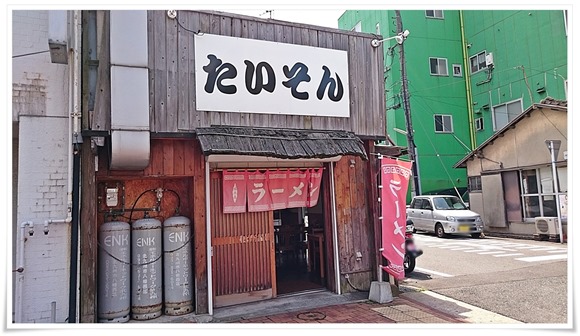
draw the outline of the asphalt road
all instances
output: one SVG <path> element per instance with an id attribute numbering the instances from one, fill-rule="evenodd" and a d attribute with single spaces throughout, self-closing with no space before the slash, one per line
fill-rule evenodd
<path id="1" fill-rule="evenodd" d="M 572 316 L 568 316 L 572 293 L 568 293 L 568 277 L 567 244 L 539 241 L 488 237 L 481 239 L 475 239 L 464 237 L 454 237 L 444 239 L 418 232 L 415 236 L 417 245 L 425 252 L 417 261 L 417 269 L 400 284 L 425 289 L 525 323 L 560 324 L 570 322 Z"/>

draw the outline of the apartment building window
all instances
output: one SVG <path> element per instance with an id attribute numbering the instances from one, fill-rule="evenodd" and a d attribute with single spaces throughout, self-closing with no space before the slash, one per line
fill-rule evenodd
<path id="1" fill-rule="evenodd" d="M 360 32 L 362 31 L 362 26 L 361 21 L 358 21 L 355 25 L 351 30 L 351 31 Z"/>
<path id="2" fill-rule="evenodd" d="M 447 61 L 447 59 L 443 58 L 437 58 L 431 57 L 433 58 L 429 58 L 430 66 L 430 71 L 431 75 L 446 76 L 448 76 Z"/>
<path id="3" fill-rule="evenodd" d="M 442 19 L 444 18 L 442 10 L 426 10 L 425 12 L 425 16 L 428 18 L 433 18 Z"/>
<path id="4" fill-rule="evenodd" d="M 521 193 L 523 208 L 523 217 L 527 219 L 532 219 L 535 217 L 557 217 L 556 196 L 553 186 L 551 167 L 541 167 L 543 168 L 524 170 L 520 172 Z M 567 167 L 558 167 L 559 192 L 561 199 L 567 195 Z"/>
<path id="5" fill-rule="evenodd" d="M 471 71 L 472 74 L 480 71 L 487 68 L 486 59 L 486 51 L 482 51 L 482 52 L 470 57 L 470 61 Z"/>
<path id="6" fill-rule="evenodd" d="M 434 115 L 435 128 L 435 132 L 438 133 L 453 133 L 452 116 L 450 115 Z"/>
<path id="7" fill-rule="evenodd" d="M 453 64 L 452 66 L 453 72 L 453 76 L 456 77 L 462 77 L 462 68 L 460 64 Z"/>
<path id="8" fill-rule="evenodd" d="M 468 176 L 468 188 L 469 192 L 477 192 L 477 191 L 481 192 L 482 188 L 481 183 L 481 176 Z"/>
<path id="9" fill-rule="evenodd" d="M 484 128 L 484 122 L 482 117 L 475 119 L 475 125 L 476 131 L 482 131 Z"/>
<path id="10" fill-rule="evenodd" d="M 522 104 L 522 100 L 520 99 L 518 100 L 494 106 L 493 107 L 492 118 L 493 116 L 493 130 L 496 131 L 501 129 L 510 122 L 516 117 L 523 112 Z"/>

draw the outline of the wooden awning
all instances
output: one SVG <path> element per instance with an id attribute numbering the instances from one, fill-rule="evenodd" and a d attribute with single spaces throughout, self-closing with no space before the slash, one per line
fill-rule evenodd
<path id="1" fill-rule="evenodd" d="M 286 159 L 321 158 L 319 159 L 348 155 L 358 156 L 366 160 L 368 159 L 362 140 L 351 132 L 341 131 L 322 131 L 264 128 L 215 126 L 217 127 L 199 128 L 195 130 L 201 145 L 204 155 L 220 154 L 265 156 Z"/>

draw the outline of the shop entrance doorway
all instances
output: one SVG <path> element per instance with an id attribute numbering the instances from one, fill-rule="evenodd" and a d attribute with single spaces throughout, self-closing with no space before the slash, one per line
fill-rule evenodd
<path id="1" fill-rule="evenodd" d="M 322 192 L 319 201 L 315 207 L 307 208 L 290 208 L 274 211 L 274 229 L 276 281 L 277 295 L 279 296 L 326 288 L 325 259 L 325 240 Z"/>

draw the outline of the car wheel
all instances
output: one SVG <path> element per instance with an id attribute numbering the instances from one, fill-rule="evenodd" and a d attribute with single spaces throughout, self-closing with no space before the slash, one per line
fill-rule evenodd
<path id="1" fill-rule="evenodd" d="M 476 239 L 481 238 L 481 233 L 473 233 L 472 232 L 471 237 Z"/>
<path id="2" fill-rule="evenodd" d="M 447 235 L 444 230 L 442 225 L 441 224 L 437 224 L 435 228 L 435 232 L 438 238 L 445 238 Z"/>

